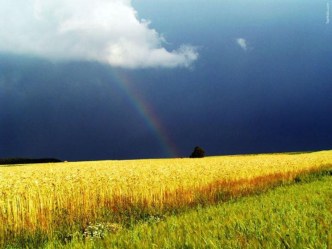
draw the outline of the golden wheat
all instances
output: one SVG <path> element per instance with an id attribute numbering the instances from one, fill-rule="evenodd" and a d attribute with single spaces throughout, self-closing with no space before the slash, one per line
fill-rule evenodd
<path id="1" fill-rule="evenodd" d="M 117 213 L 134 209 L 159 210 L 197 203 L 201 199 L 215 200 L 219 193 L 226 189 L 230 195 L 241 193 L 256 187 L 263 188 L 273 182 L 291 180 L 301 173 L 320 170 L 332 166 L 332 150 L 312 153 L 296 154 L 273 154 L 250 156 L 227 156 L 209 157 L 202 159 L 164 159 L 113 161 L 84 162 L 6 167 L 0 167 L 0 238 L 26 231 L 34 232 L 38 230 L 51 234 L 64 223 L 68 225 L 95 221 L 101 213 Z"/>

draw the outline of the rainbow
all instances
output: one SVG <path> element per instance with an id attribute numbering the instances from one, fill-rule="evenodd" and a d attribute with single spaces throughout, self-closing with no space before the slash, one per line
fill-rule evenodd
<path id="1" fill-rule="evenodd" d="M 170 138 L 167 131 L 153 109 L 153 107 L 147 103 L 145 99 L 135 90 L 130 82 L 133 82 L 127 75 L 113 68 L 112 69 L 112 77 L 114 81 L 117 85 L 127 96 L 129 101 L 132 106 L 139 114 L 144 121 L 145 125 L 153 132 L 158 140 L 161 147 L 167 157 L 177 157 L 179 154 L 176 146 L 174 142 Z"/>

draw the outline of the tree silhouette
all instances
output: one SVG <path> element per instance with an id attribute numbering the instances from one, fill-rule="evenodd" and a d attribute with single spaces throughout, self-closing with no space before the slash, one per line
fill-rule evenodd
<path id="1" fill-rule="evenodd" d="M 205 151 L 201 148 L 198 146 L 197 145 L 194 149 L 194 150 L 190 156 L 190 158 L 203 158 L 205 155 Z"/>

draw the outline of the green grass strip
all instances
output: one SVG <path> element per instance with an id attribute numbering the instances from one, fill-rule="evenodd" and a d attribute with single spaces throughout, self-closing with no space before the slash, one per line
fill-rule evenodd
<path id="1" fill-rule="evenodd" d="M 209 207 L 199 207 L 185 213 L 168 217 L 164 220 L 155 219 L 136 225 L 131 229 L 124 229 L 113 234 L 108 234 L 104 239 L 92 238 L 81 240 L 74 240 L 65 246 L 55 243 L 49 244 L 47 248 L 228 248 L 232 249 L 239 248 L 332 248 L 332 177 L 322 176 L 316 181 L 281 187 L 271 190 L 264 194 L 251 196 Z"/>

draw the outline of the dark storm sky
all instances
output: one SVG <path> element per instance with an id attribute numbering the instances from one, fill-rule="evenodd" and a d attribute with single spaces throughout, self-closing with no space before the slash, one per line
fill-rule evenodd
<path id="1" fill-rule="evenodd" d="M 151 20 L 150 26 L 162 34 L 168 42 L 164 46 L 170 50 L 187 43 L 197 46 L 199 57 L 190 68 L 168 68 L 120 69 L 96 62 L 72 61 L 56 62 L 27 55 L 14 54 L 4 51 L 0 53 L 0 157 L 55 157 L 65 160 L 123 159 L 169 157 L 163 146 L 158 131 L 151 129 L 131 97 L 121 85 L 121 80 L 113 75 L 125 76 L 130 91 L 139 97 L 153 114 L 164 129 L 163 134 L 173 144 L 178 156 L 188 156 L 196 145 L 203 147 L 208 155 L 332 149 L 332 24 L 326 24 L 326 1 L 246 1 L 159 1 L 133 1 L 139 17 Z M 236 41 L 240 38 L 246 42 L 246 47 L 241 47 Z"/>

